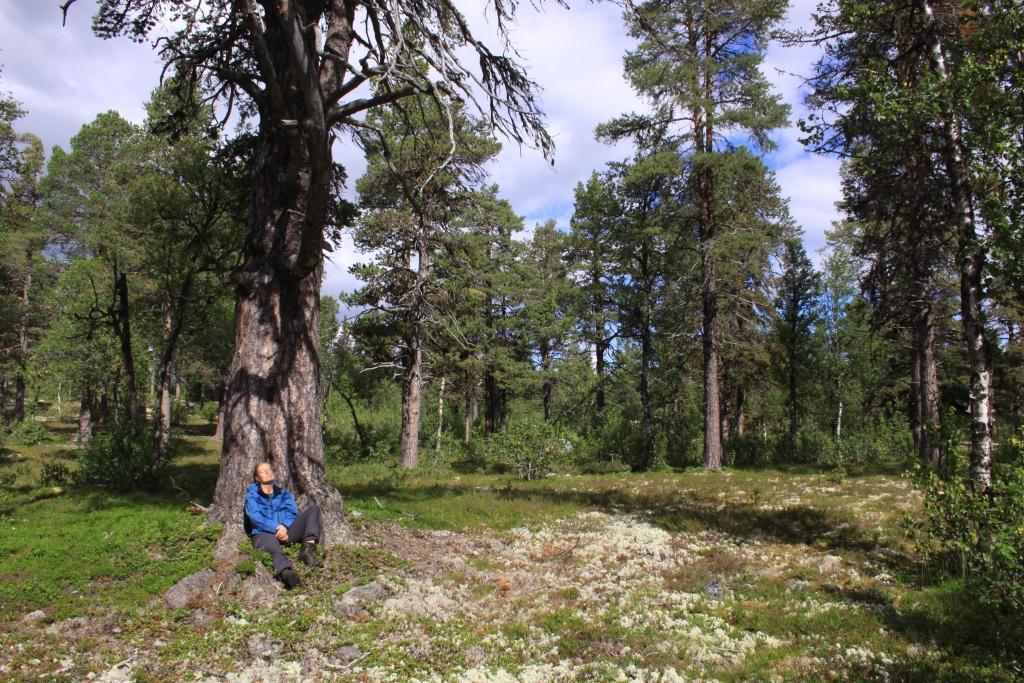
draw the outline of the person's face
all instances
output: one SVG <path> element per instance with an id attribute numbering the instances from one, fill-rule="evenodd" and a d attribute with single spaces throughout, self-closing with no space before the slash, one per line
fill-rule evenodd
<path id="1" fill-rule="evenodd" d="M 264 485 L 273 483 L 276 478 L 272 469 L 269 465 L 264 463 L 258 466 L 256 470 L 256 477 L 257 483 Z"/>

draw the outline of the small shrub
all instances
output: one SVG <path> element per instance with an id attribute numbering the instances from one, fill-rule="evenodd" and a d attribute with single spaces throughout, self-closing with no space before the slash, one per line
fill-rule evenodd
<path id="1" fill-rule="evenodd" d="M 13 488 L 18 476 L 18 472 L 11 470 L 0 472 L 0 489 L 4 490 Z"/>
<path id="2" fill-rule="evenodd" d="M 491 436 L 485 447 L 485 457 L 491 466 L 507 466 L 523 479 L 529 481 L 540 479 L 547 475 L 555 464 L 563 462 L 572 452 L 572 443 L 555 428 L 547 423 L 538 421 L 517 423 L 508 426 L 503 432 Z"/>
<path id="3" fill-rule="evenodd" d="M 135 424 L 126 416 L 116 416 L 107 432 L 93 435 L 81 453 L 76 480 L 80 484 L 102 486 L 120 490 L 156 486 L 171 457 L 170 451 L 163 459 L 156 459 L 152 432 L 143 424 Z"/>
<path id="4" fill-rule="evenodd" d="M 60 462 L 51 461 L 43 464 L 39 479 L 39 484 L 41 487 L 56 486 L 63 486 L 69 483 L 72 479 L 72 472 L 65 464 Z"/>
<path id="5" fill-rule="evenodd" d="M 216 423 L 220 409 L 218 403 L 214 401 L 207 401 L 200 406 L 199 411 L 201 416 L 208 424 L 213 425 Z"/>
<path id="6" fill-rule="evenodd" d="M 629 472 L 631 468 L 628 464 L 618 460 L 609 460 L 605 461 L 587 462 L 581 464 L 578 469 L 583 474 L 612 474 Z"/>
<path id="7" fill-rule="evenodd" d="M 725 464 L 729 466 L 744 467 L 762 467 L 770 464 L 772 453 L 772 443 L 760 437 L 746 434 L 731 437 L 724 445 Z"/>
<path id="8" fill-rule="evenodd" d="M 28 417 L 22 421 L 15 423 L 11 426 L 10 433 L 10 440 L 15 443 L 27 446 L 34 446 L 43 442 L 48 439 L 49 434 L 45 427 L 41 422 L 30 417 Z"/>
<path id="9" fill-rule="evenodd" d="M 969 466 L 967 451 L 955 433 L 943 445 L 943 462 L 938 473 L 926 467 L 920 480 L 924 495 L 924 516 L 917 528 L 920 543 L 933 564 L 965 579 L 982 603 L 1013 612 L 1024 612 L 1024 482 L 1024 467 L 1018 458 L 995 469 L 992 493 L 975 492 L 967 475 Z M 1024 440 L 1019 440 L 1017 448 L 1024 448 Z"/>

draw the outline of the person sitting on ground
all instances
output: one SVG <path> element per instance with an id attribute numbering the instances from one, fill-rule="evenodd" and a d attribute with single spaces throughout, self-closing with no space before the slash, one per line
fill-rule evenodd
<path id="1" fill-rule="evenodd" d="M 290 589 L 298 586 L 301 582 L 289 559 L 282 549 L 282 544 L 302 542 L 299 559 L 308 565 L 316 567 L 319 563 L 315 549 L 321 537 L 321 520 L 319 507 L 314 505 L 299 513 L 294 497 L 291 492 L 275 484 L 275 475 L 269 463 L 261 462 L 256 465 L 253 474 L 254 483 L 250 485 L 246 495 L 245 512 L 246 529 L 250 532 L 253 546 L 272 554 L 274 574 Z"/>

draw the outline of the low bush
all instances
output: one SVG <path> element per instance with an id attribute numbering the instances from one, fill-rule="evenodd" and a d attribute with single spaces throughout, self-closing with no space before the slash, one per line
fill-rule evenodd
<path id="1" fill-rule="evenodd" d="M 220 408 L 217 402 L 213 401 L 206 401 L 199 408 L 199 412 L 201 416 L 208 424 L 212 425 L 216 424 Z"/>
<path id="2" fill-rule="evenodd" d="M 9 441 L 27 446 L 34 446 L 44 442 L 49 438 L 49 433 L 43 424 L 39 421 L 28 416 L 25 420 L 12 424 L 9 431 Z"/>
<path id="3" fill-rule="evenodd" d="M 106 487 L 117 490 L 155 487 L 172 457 L 171 450 L 162 458 L 156 458 L 153 435 L 146 425 L 134 423 L 126 416 L 116 416 L 106 432 L 93 435 L 81 452 L 76 480 L 80 484 Z"/>
<path id="4" fill-rule="evenodd" d="M 551 472 L 554 465 L 565 463 L 573 452 L 572 442 L 557 429 L 548 423 L 536 421 L 512 423 L 502 432 L 491 436 L 484 447 L 485 458 L 490 466 L 507 466 L 524 480 L 530 481 L 542 478 Z"/>
<path id="5" fill-rule="evenodd" d="M 976 491 L 968 475 L 969 466 L 967 450 L 957 434 L 944 440 L 942 464 L 937 472 L 923 467 L 920 480 L 924 495 L 922 520 L 915 528 L 920 545 L 933 564 L 965 580 L 982 603 L 1013 612 L 1024 612 L 1024 469 L 1019 456 L 1011 462 L 995 468 L 993 486 L 990 492 Z M 1024 438 L 1016 438 L 1016 448 L 1024 451 Z"/>
<path id="6" fill-rule="evenodd" d="M 39 484 L 41 487 L 56 486 L 63 486 L 71 482 L 73 477 L 70 468 L 63 463 L 56 461 L 50 461 L 43 464 L 39 478 Z"/>

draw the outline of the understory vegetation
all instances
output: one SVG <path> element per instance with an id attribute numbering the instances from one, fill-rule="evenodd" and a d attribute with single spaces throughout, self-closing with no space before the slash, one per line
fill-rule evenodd
<path id="1" fill-rule="evenodd" d="M 327 550 L 323 569 L 304 569 L 305 588 L 268 597 L 266 606 L 218 599 L 172 611 L 160 598 L 174 583 L 208 565 L 219 529 L 186 511 L 191 500 L 208 501 L 216 477 L 219 443 L 209 438 L 213 427 L 198 420 L 181 428 L 164 493 L 127 493 L 74 485 L 79 450 L 65 444 L 73 424 L 42 420 L 48 437 L 36 445 L 9 444 L 0 467 L 3 486 L 0 561 L 0 672 L 6 680 L 82 680 L 90 675 L 166 681 L 234 675 L 233 680 L 673 681 L 694 680 L 1015 680 L 1022 674 L 1024 622 L 1001 603 L 992 618 L 984 592 L 971 589 L 958 566 L 948 564 L 933 544 L 916 533 L 923 515 L 947 513 L 948 519 L 967 520 L 970 512 L 927 502 L 938 495 L 933 483 L 923 497 L 913 474 L 800 466 L 739 468 L 715 473 L 692 467 L 636 474 L 623 470 L 587 475 L 564 454 L 547 477 L 527 482 L 511 470 L 442 453 L 410 471 L 385 462 L 330 461 L 328 477 L 342 492 L 355 533 L 354 544 Z M 381 585 L 382 596 L 351 613 L 340 607 L 350 588 Z M 994 568 L 1000 553 L 962 556 Z M 247 575 L 268 558 L 256 553 L 238 572 Z"/>

